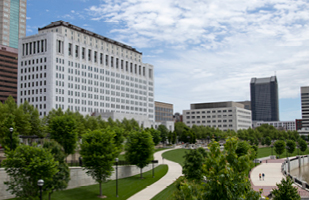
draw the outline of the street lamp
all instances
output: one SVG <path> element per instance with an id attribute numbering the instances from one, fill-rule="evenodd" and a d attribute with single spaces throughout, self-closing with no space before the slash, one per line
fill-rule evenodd
<path id="1" fill-rule="evenodd" d="M 287 155 L 289 148 L 290 150 L 289 146 L 286 146 L 286 157 L 288 157 Z"/>
<path id="2" fill-rule="evenodd" d="M 9 129 L 9 130 L 11 134 L 10 135 L 10 149 L 12 150 L 13 141 L 12 140 L 13 129 L 14 130 L 11 126 Z"/>
<path id="3" fill-rule="evenodd" d="M 115 158 L 116 166 L 116 197 L 118 197 L 118 165 L 119 159 L 117 158 Z"/>
<path id="4" fill-rule="evenodd" d="M 271 155 L 273 155 L 273 147 L 275 146 L 271 145 Z"/>
<path id="5" fill-rule="evenodd" d="M 39 181 L 38 179 L 37 185 L 39 186 L 40 190 L 40 200 L 42 200 L 42 188 L 44 184 L 44 180 L 40 179 Z"/>
<path id="6" fill-rule="evenodd" d="M 301 146 L 297 145 L 298 151 L 298 157 L 299 155 L 299 151 L 300 147 Z"/>

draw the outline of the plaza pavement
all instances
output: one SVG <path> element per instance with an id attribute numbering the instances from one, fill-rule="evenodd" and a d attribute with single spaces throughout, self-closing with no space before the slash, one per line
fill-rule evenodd
<path id="1" fill-rule="evenodd" d="M 169 149 L 165 150 L 159 151 L 154 154 L 154 160 L 158 160 L 159 164 L 167 164 L 168 166 L 168 171 L 166 175 L 164 176 L 159 180 L 141 191 L 130 197 L 128 200 L 149 200 L 166 188 L 168 186 L 172 184 L 178 177 L 182 175 L 182 167 L 177 163 L 164 159 L 162 159 L 162 153 L 166 152 L 167 151 L 174 150 L 172 149 Z"/>
<path id="2" fill-rule="evenodd" d="M 263 160 L 261 164 L 254 168 L 253 169 L 250 173 L 250 177 L 252 188 L 256 191 L 260 191 L 258 190 L 263 189 L 263 193 L 262 194 L 263 196 L 267 196 L 269 195 L 271 190 L 277 188 L 276 184 L 282 183 L 281 182 L 282 178 L 286 178 L 284 177 L 281 171 L 281 164 L 286 160 L 284 159 L 260 159 Z M 309 193 L 305 190 L 304 190 L 299 187 L 298 186 L 298 191 L 301 197 L 309 197 Z M 265 174 L 264 181 L 263 179 L 259 180 L 259 173 L 263 173 Z"/>

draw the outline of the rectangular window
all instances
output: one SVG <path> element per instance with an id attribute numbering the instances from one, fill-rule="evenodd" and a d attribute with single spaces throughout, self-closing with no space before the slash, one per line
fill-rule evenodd
<path id="1" fill-rule="evenodd" d="M 82 47 L 82 59 L 85 59 L 85 49 L 86 48 Z"/>
<path id="2" fill-rule="evenodd" d="M 70 42 L 68 45 L 68 55 L 71 56 L 72 54 L 72 44 Z"/>
<path id="3" fill-rule="evenodd" d="M 108 55 L 106 55 L 105 65 L 108 66 Z"/>
<path id="4" fill-rule="evenodd" d="M 79 46 L 77 44 L 75 47 L 75 57 L 78 57 L 79 51 Z"/>
<path id="5" fill-rule="evenodd" d="M 92 50 L 88 49 L 88 61 L 91 61 L 91 51 Z"/>

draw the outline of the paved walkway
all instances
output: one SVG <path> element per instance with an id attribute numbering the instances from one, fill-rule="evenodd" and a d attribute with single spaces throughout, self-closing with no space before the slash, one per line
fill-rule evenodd
<path id="1" fill-rule="evenodd" d="M 161 151 L 155 153 L 154 155 L 154 159 L 159 161 L 159 164 L 167 164 L 168 166 L 168 171 L 166 175 L 156 182 L 149 186 L 143 190 L 130 197 L 128 200 L 149 200 L 166 188 L 168 186 L 174 182 L 178 177 L 182 175 L 182 167 L 177 163 L 167 160 L 166 159 L 162 160 L 162 153 L 166 152 L 167 151 L 174 150 L 172 149 L 169 149 Z"/>
<path id="2" fill-rule="evenodd" d="M 254 168 L 253 169 L 250 174 L 252 188 L 256 191 L 258 191 L 263 188 L 263 192 L 262 194 L 263 196 L 267 196 L 269 195 L 271 190 L 277 188 L 276 184 L 282 183 L 281 182 L 282 178 L 285 178 L 281 172 L 281 165 L 284 161 L 286 159 L 260 159 L 263 160 L 261 164 Z M 298 191 L 302 198 L 303 197 L 308 197 L 309 193 L 305 190 L 302 189 L 298 187 Z M 264 180 L 259 180 L 259 173 L 263 174 L 264 172 L 265 176 Z"/>

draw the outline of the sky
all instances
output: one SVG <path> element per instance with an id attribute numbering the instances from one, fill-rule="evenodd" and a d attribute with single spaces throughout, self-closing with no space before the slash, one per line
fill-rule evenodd
<path id="1" fill-rule="evenodd" d="M 27 0 L 27 36 L 37 34 L 38 29 L 54 21 L 62 20 L 104 36 L 131 46 L 143 53 L 143 62 L 154 65 L 155 79 L 155 100 L 173 104 L 175 112 L 182 113 L 183 110 L 190 109 L 190 104 L 195 103 L 250 100 L 250 81 L 252 77 L 264 77 L 277 76 L 279 91 L 279 112 L 281 121 L 289 121 L 301 118 L 300 86 L 309 86 L 309 0 L 303 0 L 163 0 Z"/>

